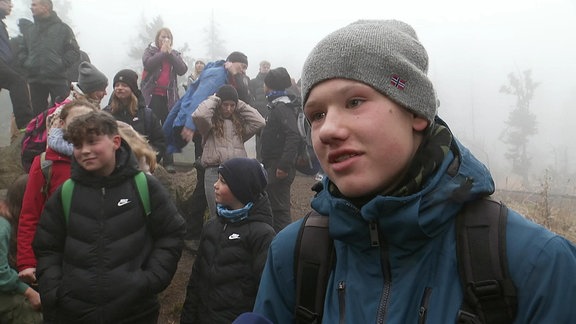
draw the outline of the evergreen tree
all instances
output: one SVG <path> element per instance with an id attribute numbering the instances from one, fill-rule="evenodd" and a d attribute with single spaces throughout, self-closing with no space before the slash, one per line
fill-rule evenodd
<path id="1" fill-rule="evenodd" d="M 143 70 L 142 61 L 142 56 L 147 46 L 154 41 L 158 30 L 165 27 L 164 22 L 161 16 L 157 16 L 153 18 L 152 22 L 148 23 L 144 16 L 142 16 L 141 23 L 140 32 L 132 42 L 132 46 L 128 52 L 128 56 L 135 71 L 140 72 Z M 182 47 L 175 49 L 182 54 L 183 59 L 190 69 L 194 60 L 189 54 L 190 50 L 188 43 L 184 43 Z"/>
<path id="2" fill-rule="evenodd" d="M 531 70 L 527 70 L 518 74 L 510 73 L 508 76 L 508 85 L 504 85 L 500 88 L 500 92 L 506 94 L 516 96 L 516 104 L 510 113 L 506 122 L 508 127 L 504 130 L 501 136 L 501 140 L 508 145 L 509 149 L 505 155 L 506 158 L 512 162 L 512 171 L 522 177 L 525 185 L 528 185 L 528 174 L 531 164 L 531 158 L 527 151 L 530 136 L 537 134 L 537 124 L 536 115 L 530 111 L 530 106 L 536 89 L 540 83 L 532 81 Z"/>
<path id="3" fill-rule="evenodd" d="M 229 54 L 224 45 L 225 43 L 220 36 L 220 29 L 219 24 L 215 21 L 214 16 L 214 12 L 212 11 L 210 22 L 208 26 L 204 30 L 205 34 L 205 38 L 208 49 L 208 61 L 214 61 L 220 59 L 226 58 L 228 54 Z"/>
<path id="4" fill-rule="evenodd" d="M 128 57 L 130 58 L 131 64 L 137 72 L 141 72 L 143 68 L 142 65 L 142 56 L 147 46 L 154 41 L 156 34 L 158 30 L 164 27 L 164 23 L 161 16 L 157 16 L 152 19 L 152 22 L 148 23 L 146 18 L 143 15 L 141 18 L 141 26 L 143 27 L 137 28 L 140 32 L 132 42 L 132 46 L 130 48 L 128 52 Z"/>

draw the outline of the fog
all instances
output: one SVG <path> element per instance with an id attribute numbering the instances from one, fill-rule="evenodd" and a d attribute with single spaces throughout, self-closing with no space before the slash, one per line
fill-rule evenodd
<path id="1" fill-rule="evenodd" d="M 500 186 L 514 187 L 515 182 L 509 161 L 505 160 L 506 145 L 499 139 L 516 98 L 499 92 L 501 86 L 508 83 L 508 74 L 531 70 L 533 81 L 539 82 L 530 109 L 538 116 L 538 134 L 530 138 L 529 155 L 533 157 L 532 180 L 536 184 L 547 168 L 565 173 L 559 181 L 569 182 L 576 173 L 576 167 L 571 163 L 576 157 L 576 128 L 572 125 L 576 112 L 576 0 L 537 0 L 433 1 L 375 1 L 357 0 L 338 5 L 333 1 L 234 1 L 224 0 L 202 2 L 167 0 L 162 1 L 140 0 L 73 0 L 68 15 L 81 48 L 89 54 L 92 62 L 112 79 L 116 71 L 126 67 L 136 68 L 126 55 L 142 27 L 142 19 L 150 21 L 158 14 L 174 34 L 174 47 L 179 49 L 186 41 L 191 49 L 190 56 L 203 59 L 207 54 L 204 31 L 213 16 L 228 51 L 238 50 L 247 54 L 249 61 L 248 76 L 255 77 L 258 71 L 258 62 L 265 59 L 272 63 L 272 67 L 283 66 L 297 79 L 307 54 L 320 39 L 330 32 L 358 19 L 399 19 L 411 24 L 416 30 L 430 57 L 430 77 L 434 82 L 441 103 L 439 115 L 447 121 L 453 131 L 493 172 Z M 31 16 L 27 8 L 16 8 L 7 21 L 12 37 L 18 33 L 14 23 L 23 15 Z M 21 1 L 13 0 L 16 7 Z"/>

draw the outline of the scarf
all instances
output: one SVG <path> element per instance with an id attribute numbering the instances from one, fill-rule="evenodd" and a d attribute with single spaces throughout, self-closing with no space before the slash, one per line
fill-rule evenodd
<path id="1" fill-rule="evenodd" d="M 267 100 L 270 102 L 271 102 L 275 99 L 282 96 L 288 96 L 288 92 L 285 90 L 273 90 L 267 94 L 266 95 Z"/>
<path id="2" fill-rule="evenodd" d="M 254 205 L 251 201 L 242 208 L 234 210 L 227 209 L 226 207 L 220 204 L 217 204 L 217 211 L 219 216 L 223 217 L 227 221 L 231 223 L 235 223 L 243 220 L 248 218 L 248 214 L 250 210 Z"/>

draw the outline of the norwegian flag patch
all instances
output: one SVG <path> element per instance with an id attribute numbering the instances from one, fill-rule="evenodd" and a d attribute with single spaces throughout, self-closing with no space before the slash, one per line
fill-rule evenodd
<path id="1" fill-rule="evenodd" d="M 402 79 L 397 75 L 396 74 L 391 77 L 391 84 L 397 88 L 401 90 L 402 90 L 406 87 L 405 86 L 406 81 Z"/>

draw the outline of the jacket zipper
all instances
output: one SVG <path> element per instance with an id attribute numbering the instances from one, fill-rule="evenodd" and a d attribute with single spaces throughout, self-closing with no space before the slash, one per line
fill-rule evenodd
<path id="1" fill-rule="evenodd" d="M 429 304 L 430 296 L 432 292 L 432 288 L 428 287 L 426 287 L 423 295 L 419 309 L 418 318 L 418 324 L 422 324 L 426 323 L 427 312 Z"/>
<path id="2" fill-rule="evenodd" d="M 345 303 L 345 294 L 346 284 L 343 280 L 338 283 L 338 291 L 339 311 L 339 322 L 340 324 L 344 324 L 345 322 Z"/>
<path id="3" fill-rule="evenodd" d="M 371 246 L 379 248 L 380 253 L 381 265 L 381 269 L 383 276 L 383 283 L 381 300 L 380 300 L 377 313 L 377 318 L 376 322 L 380 324 L 385 323 L 385 319 L 387 314 L 387 307 L 389 302 L 391 289 L 391 277 L 389 261 L 388 248 L 386 241 L 381 235 L 378 230 L 378 225 L 376 221 L 371 221 L 369 225 L 370 232 Z"/>
<path id="4" fill-rule="evenodd" d="M 104 231 L 104 217 L 105 217 L 102 207 L 100 210 L 99 225 L 98 223 L 99 229 L 98 248 L 97 247 L 98 255 L 98 261 L 99 259 L 98 266 L 98 282 L 97 287 L 99 287 L 98 291 L 99 299 L 97 300 L 103 301 L 103 294 L 102 290 L 103 284 L 102 279 L 103 271 L 102 266 L 103 262 L 101 262 L 102 258 L 102 248 L 103 250 L 102 242 L 102 238 Z M 101 206 L 104 206 L 104 204 L 106 193 L 106 188 L 102 186 L 101 191 Z M 104 321 L 104 315 L 103 310 L 104 309 L 100 308 L 99 313 L 100 322 L 103 323 Z"/>

